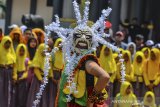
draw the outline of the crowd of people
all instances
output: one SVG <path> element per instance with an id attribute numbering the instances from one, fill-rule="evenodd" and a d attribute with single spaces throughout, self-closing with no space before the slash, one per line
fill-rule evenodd
<path id="1" fill-rule="evenodd" d="M 156 46 L 152 40 L 147 40 L 145 33 L 139 33 L 139 26 L 134 23 L 131 25 L 127 25 L 128 27 L 121 26 L 120 31 L 116 32 L 114 36 L 113 35 L 105 40 L 111 42 L 116 46 L 120 48 L 122 55 L 123 55 L 126 75 L 126 82 L 121 84 L 121 64 L 119 61 L 118 53 L 116 53 L 109 48 L 100 44 L 96 51 L 97 52 L 92 53 L 99 59 L 100 66 L 110 75 L 110 81 L 106 89 L 108 96 L 106 103 L 108 106 L 121 107 L 141 107 L 142 105 L 145 107 L 155 107 L 160 105 L 160 44 L 156 44 Z M 34 101 L 41 84 L 43 83 L 45 54 L 44 49 L 45 48 L 44 41 L 45 33 L 42 29 L 36 28 L 32 29 L 28 28 L 22 29 L 17 26 L 12 28 L 8 36 L 3 34 L 1 29 L 0 42 L 0 107 L 32 107 Z M 51 56 L 50 61 L 50 66 L 51 68 L 48 76 L 49 80 L 47 86 L 44 91 L 40 102 L 38 107 L 54 107 L 56 102 L 56 98 L 58 91 L 59 86 L 59 82 L 63 68 L 64 64 L 62 49 L 59 45 L 62 41 L 62 39 L 53 37 L 49 39 L 48 44 L 49 48 L 48 51 L 51 52 L 54 47 L 59 47 L 59 50 L 55 54 Z M 107 21 L 105 24 L 106 26 L 105 32 L 111 34 L 111 23 Z M 149 36 L 149 29 L 148 34 Z"/>

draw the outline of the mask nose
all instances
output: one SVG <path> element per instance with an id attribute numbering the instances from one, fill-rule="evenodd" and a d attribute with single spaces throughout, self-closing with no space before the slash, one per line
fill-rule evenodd
<path id="1" fill-rule="evenodd" d="M 86 36 L 84 35 L 83 34 L 81 38 L 86 39 Z"/>

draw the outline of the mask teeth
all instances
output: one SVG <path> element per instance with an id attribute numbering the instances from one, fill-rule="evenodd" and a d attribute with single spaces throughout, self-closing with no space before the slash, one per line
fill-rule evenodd
<path id="1" fill-rule="evenodd" d="M 89 8 L 90 2 L 88 0 L 85 2 L 85 6 L 84 13 L 82 23 L 83 24 L 87 25 L 87 23 L 89 15 Z"/>
<path id="2" fill-rule="evenodd" d="M 74 10 L 77 21 L 77 24 L 80 25 L 82 21 L 81 22 L 81 17 L 80 10 L 78 4 L 76 0 L 74 0 L 73 3 Z"/>

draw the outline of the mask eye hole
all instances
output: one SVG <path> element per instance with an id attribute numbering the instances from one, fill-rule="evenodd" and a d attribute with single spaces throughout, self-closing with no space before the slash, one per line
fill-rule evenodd
<path id="1" fill-rule="evenodd" d="M 76 37 L 80 38 L 82 36 L 80 34 L 76 33 L 74 33 L 74 37 Z"/>
<path id="2" fill-rule="evenodd" d="M 91 35 L 86 35 L 86 39 L 91 39 Z"/>

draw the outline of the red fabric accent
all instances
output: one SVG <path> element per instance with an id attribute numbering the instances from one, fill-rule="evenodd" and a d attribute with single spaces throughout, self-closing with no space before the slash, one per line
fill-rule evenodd
<path id="1" fill-rule="evenodd" d="M 107 21 L 105 23 L 105 27 L 108 29 L 110 29 L 112 26 L 111 22 Z"/>

